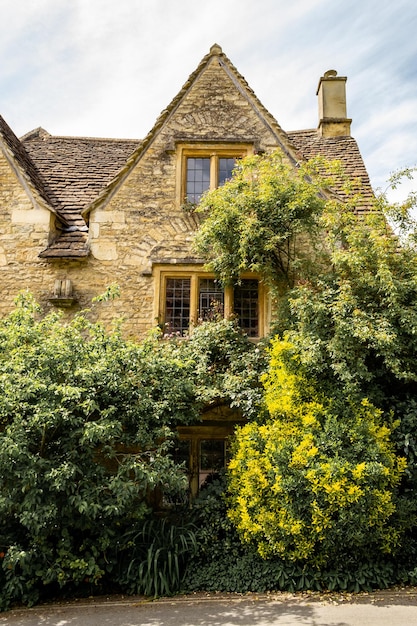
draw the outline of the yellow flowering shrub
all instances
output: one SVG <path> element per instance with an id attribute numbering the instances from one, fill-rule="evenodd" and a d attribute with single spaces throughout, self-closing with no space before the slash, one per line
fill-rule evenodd
<path id="1" fill-rule="evenodd" d="M 244 540 L 255 544 L 263 557 L 277 556 L 296 561 L 306 561 L 319 565 L 329 565 L 349 554 L 366 554 L 370 551 L 393 552 L 400 538 L 400 529 L 396 527 L 395 492 L 406 465 L 405 459 L 396 456 L 390 441 L 390 429 L 381 423 L 381 412 L 368 401 L 339 400 L 315 397 L 313 385 L 301 377 L 289 372 L 283 358 L 292 347 L 277 340 L 272 349 L 270 370 L 264 381 L 267 402 L 271 417 L 267 424 L 249 423 L 238 430 L 229 469 L 229 516 Z"/>

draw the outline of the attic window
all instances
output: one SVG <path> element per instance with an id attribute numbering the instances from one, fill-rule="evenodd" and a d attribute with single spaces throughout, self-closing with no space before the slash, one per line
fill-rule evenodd
<path id="1" fill-rule="evenodd" d="M 188 202 L 197 204 L 200 200 L 203 193 L 211 188 L 216 188 L 232 177 L 232 173 L 236 163 L 236 157 L 221 157 L 214 155 L 211 157 L 187 157 L 186 162 L 186 198 Z"/>
<path id="2" fill-rule="evenodd" d="M 187 202 L 193 204 L 198 204 L 204 192 L 219 187 L 231 178 L 237 160 L 244 157 L 253 152 L 253 146 L 249 144 L 189 144 L 180 146 L 178 152 L 178 179 L 179 203 Z"/>

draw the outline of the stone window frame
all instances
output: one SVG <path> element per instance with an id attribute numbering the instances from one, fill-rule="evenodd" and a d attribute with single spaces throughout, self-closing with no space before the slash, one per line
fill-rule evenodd
<path id="1" fill-rule="evenodd" d="M 167 279 L 174 278 L 185 278 L 190 279 L 191 283 L 190 302 L 190 321 L 189 332 L 192 332 L 193 327 L 198 323 L 199 319 L 198 315 L 199 305 L 199 283 L 200 279 L 214 279 L 215 275 L 205 270 L 203 265 L 187 264 L 162 264 L 160 265 L 154 265 L 153 270 L 155 289 L 155 296 L 154 301 L 155 305 L 154 316 L 161 328 L 165 329 L 166 309 L 166 291 Z M 255 341 L 266 335 L 267 329 L 267 319 L 268 295 L 266 287 L 258 275 L 252 272 L 243 272 L 240 279 L 256 279 L 258 282 L 258 335 L 249 338 Z M 233 314 L 233 286 L 226 286 L 224 289 L 224 319 L 230 318 Z"/>
<path id="2" fill-rule="evenodd" d="M 180 206 L 187 202 L 186 191 L 187 169 L 187 158 L 210 158 L 210 190 L 215 189 L 218 184 L 218 158 L 231 158 L 240 159 L 255 153 L 254 144 L 246 142 L 188 142 L 177 145 L 177 160 L 176 165 L 177 179 L 176 183 L 177 193 L 177 204 Z"/>

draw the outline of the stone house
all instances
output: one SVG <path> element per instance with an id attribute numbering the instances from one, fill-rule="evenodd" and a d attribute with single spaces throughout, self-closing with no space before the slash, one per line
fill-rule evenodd
<path id="1" fill-rule="evenodd" d="M 222 302 L 225 314 L 235 312 L 248 335 L 255 338 L 267 334 L 270 314 L 268 295 L 256 275 L 244 274 L 240 285 L 222 291 L 213 276 L 205 272 L 203 260 L 195 257 L 191 244 L 193 233 L 198 225 L 195 216 L 182 208 L 185 200 L 196 201 L 205 190 L 219 185 L 230 176 L 236 159 L 249 154 L 280 149 L 294 168 L 299 160 L 318 154 L 341 160 L 348 174 L 361 179 L 365 193 L 372 194 L 368 176 L 357 145 L 350 133 L 351 120 L 346 115 L 345 78 L 330 70 L 320 78 L 318 87 L 319 123 L 316 129 L 285 132 L 258 99 L 247 83 L 218 45 L 213 45 L 177 95 L 160 115 L 154 126 L 143 140 L 125 140 L 52 136 L 40 127 L 19 139 L 0 116 L 0 316 L 12 310 L 14 298 L 20 291 L 30 289 L 44 310 L 61 306 L 67 316 L 78 310 L 91 307 L 92 298 L 103 293 L 110 284 L 120 285 L 120 298 L 94 308 L 92 314 L 106 323 L 115 317 L 125 318 L 125 332 L 138 338 L 157 323 L 182 333 L 207 311 L 213 299 Z M 206 459 L 225 456 L 223 437 L 232 429 L 227 417 L 218 415 L 207 448 Z M 190 447 L 203 444 L 197 426 L 188 440 Z M 213 464 L 196 469 L 199 483 Z M 194 451 L 194 458 L 204 455 Z"/>

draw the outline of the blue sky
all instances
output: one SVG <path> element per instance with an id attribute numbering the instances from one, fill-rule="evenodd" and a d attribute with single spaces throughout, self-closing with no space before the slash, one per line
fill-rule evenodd
<path id="1" fill-rule="evenodd" d="M 285 131 L 317 127 L 318 117 L 316 90 L 320 76 L 328 69 L 336 69 L 339 75 L 348 77 L 347 92 L 348 116 L 352 118 L 352 135 L 357 139 L 374 187 L 383 189 L 391 171 L 417 164 L 417 5 L 414 0 L 215 0 L 203 3 L 192 0 L 0 0 L 0 113 L 19 136 L 39 126 L 56 135 L 142 138 L 149 131 L 159 114 L 176 94 L 214 42 L 218 43 Z"/>

